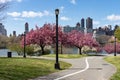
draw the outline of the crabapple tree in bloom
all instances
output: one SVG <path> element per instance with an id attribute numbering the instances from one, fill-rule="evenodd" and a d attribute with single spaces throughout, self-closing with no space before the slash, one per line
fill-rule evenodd
<path id="1" fill-rule="evenodd" d="M 67 33 L 64 33 L 62 30 L 61 26 L 58 26 L 58 43 L 60 47 L 61 45 L 61 55 L 62 53 L 62 46 L 66 44 L 67 42 Z M 52 36 L 51 35 L 52 39 L 53 42 L 52 42 L 54 46 L 56 42 L 56 25 L 53 25 Z"/>
<path id="2" fill-rule="evenodd" d="M 115 44 L 113 43 L 109 43 L 105 45 L 104 48 L 105 51 L 110 54 L 110 53 L 114 53 L 115 49 Z M 120 43 L 116 42 L 116 52 L 119 53 L 120 53 Z"/>
<path id="3" fill-rule="evenodd" d="M 56 25 L 52 24 L 44 24 L 43 27 L 38 28 L 40 27 L 36 27 L 36 29 L 35 30 L 31 30 L 28 34 L 27 32 L 26 39 L 26 44 L 28 45 L 32 44 L 36 44 L 40 46 L 41 48 L 42 54 L 44 54 L 44 47 L 48 45 L 54 44 L 56 41 Z M 60 42 L 60 37 L 62 34 L 62 30 L 59 25 L 58 32 L 59 36 L 58 37 Z M 22 45 L 24 45 L 24 37 L 22 40 Z"/>
<path id="4" fill-rule="evenodd" d="M 79 54 L 83 54 L 81 52 L 82 47 L 84 47 L 86 45 L 90 47 L 95 47 L 99 45 L 95 39 L 91 37 L 93 36 L 92 35 L 88 33 L 86 34 L 83 33 L 75 30 L 74 30 L 69 33 L 68 34 L 68 41 L 69 45 L 74 46 L 78 48 L 79 48 Z"/>
<path id="5" fill-rule="evenodd" d="M 52 42 L 52 37 L 51 39 L 52 33 L 52 25 L 50 24 L 44 24 L 43 27 L 40 28 L 38 27 L 37 26 L 35 30 L 31 30 L 30 32 L 26 34 L 26 44 L 28 45 L 32 44 L 36 44 L 40 46 L 41 48 L 42 54 L 44 54 L 44 48 L 46 45 L 50 45 Z M 24 37 L 22 40 L 22 46 L 24 43 Z"/>
<path id="6" fill-rule="evenodd" d="M 60 36 L 59 40 L 61 48 L 61 54 L 63 54 L 62 47 L 62 46 L 66 46 L 67 44 L 68 37 L 67 33 L 62 32 L 62 34 Z"/>

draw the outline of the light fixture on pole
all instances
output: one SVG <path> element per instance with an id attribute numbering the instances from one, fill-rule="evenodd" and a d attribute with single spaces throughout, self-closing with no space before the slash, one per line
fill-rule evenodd
<path id="1" fill-rule="evenodd" d="M 55 69 L 60 69 L 60 66 L 58 58 L 58 21 L 59 9 L 55 9 L 56 21 L 56 58 Z"/>

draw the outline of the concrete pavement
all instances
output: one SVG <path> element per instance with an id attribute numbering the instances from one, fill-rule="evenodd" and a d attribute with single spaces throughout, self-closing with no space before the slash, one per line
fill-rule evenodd
<path id="1" fill-rule="evenodd" d="M 83 58 L 73 59 L 59 59 L 61 60 L 72 64 L 72 67 L 66 70 L 65 70 L 58 72 L 57 72 L 44 76 L 33 79 L 31 80 L 109 80 L 110 76 L 114 75 L 112 74 L 116 72 L 116 68 L 112 65 L 108 63 L 103 60 L 103 56 L 94 56 L 92 57 Z M 48 59 L 53 59 L 54 58 L 50 58 Z M 47 59 L 49 58 L 45 58 Z"/>

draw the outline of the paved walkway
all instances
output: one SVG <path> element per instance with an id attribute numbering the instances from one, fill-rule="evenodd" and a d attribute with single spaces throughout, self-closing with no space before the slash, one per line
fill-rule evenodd
<path id="1" fill-rule="evenodd" d="M 75 59 L 59 59 L 61 60 L 72 64 L 72 67 L 66 70 L 65 70 L 58 72 L 57 72 L 44 76 L 33 79 L 31 80 L 109 80 L 110 76 L 114 75 L 112 74 L 116 72 L 116 68 L 112 65 L 108 63 L 103 60 L 103 56 L 94 56 L 92 57 L 81 58 Z M 48 59 L 54 59 L 52 58 L 45 58 Z M 43 58 L 42 56 L 41 58 Z"/>

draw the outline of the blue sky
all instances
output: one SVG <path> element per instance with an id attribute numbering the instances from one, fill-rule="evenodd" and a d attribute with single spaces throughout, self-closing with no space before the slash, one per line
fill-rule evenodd
<path id="1" fill-rule="evenodd" d="M 29 27 L 30 29 L 35 28 L 36 24 L 37 25 L 41 27 L 41 26 L 46 23 L 55 23 L 55 11 L 53 11 L 57 8 L 60 9 L 59 20 L 59 25 L 64 26 L 66 25 L 75 26 L 77 22 L 80 22 L 81 18 L 87 19 L 85 18 L 90 17 L 93 19 L 94 28 L 96 28 L 100 26 L 108 25 L 108 24 L 112 25 L 113 28 L 116 24 L 120 25 L 120 5 L 119 7 L 120 0 L 0 0 L 0 3 L 9 2 L 10 2 L 9 7 L 6 11 L 7 18 L 3 21 L 3 25 L 4 23 L 6 30 L 7 28 L 8 35 L 14 31 L 14 30 L 19 34 L 24 32 L 24 26 L 25 22 L 27 22 L 29 23 Z"/>

